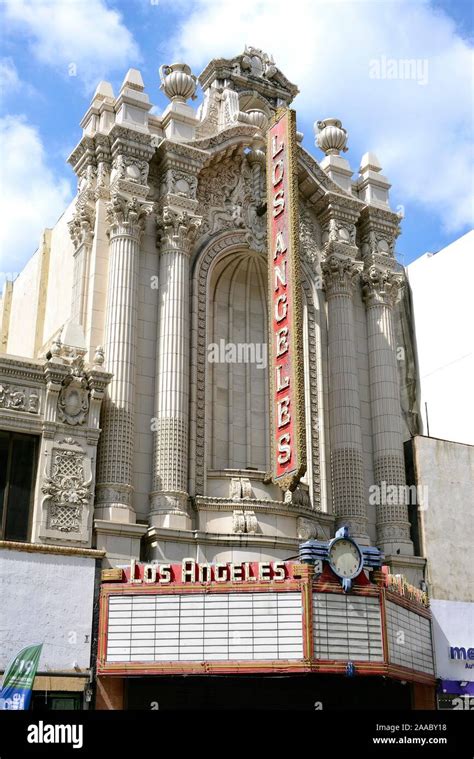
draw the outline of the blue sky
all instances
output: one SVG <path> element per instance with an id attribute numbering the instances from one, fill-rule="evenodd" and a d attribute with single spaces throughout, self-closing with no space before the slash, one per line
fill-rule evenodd
<path id="1" fill-rule="evenodd" d="M 43 227 L 52 226 L 75 192 L 75 178 L 65 159 L 82 135 L 79 124 L 100 78 L 112 82 L 116 95 L 128 67 L 140 68 L 151 101 L 160 111 L 168 103 L 159 90 L 158 66 L 183 59 L 197 75 L 212 57 L 237 55 L 247 43 L 267 50 L 284 73 L 301 88 L 294 105 L 306 147 L 320 160 L 323 156 L 314 145 L 313 121 L 330 116 L 340 118 L 349 134 L 347 158 L 356 173 L 364 151 L 374 150 L 392 184 L 391 199 L 393 209 L 404 208 L 403 233 L 398 242 L 398 256 L 405 265 L 427 251 L 438 251 L 472 227 L 473 187 L 472 114 L 472 2 L 457 0 L 351 0 L 291 0 L 157 0 L 0 0 L 2 21 L 0 151 L 0 188 L 3 220 L 0 230 L 0 280 L 20 271 L 37 246 Z M 414 76 L 407 77 L 406 60 L 415 60 Z"/>

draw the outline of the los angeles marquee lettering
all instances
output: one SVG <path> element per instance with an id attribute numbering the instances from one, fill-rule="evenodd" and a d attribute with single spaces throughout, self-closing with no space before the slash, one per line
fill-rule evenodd
<path id="1" fill-rule="evenodd" d="M 286 570 L 285 563 L 281 561 L 253 563 L 249 562 L 237 563 L 198 563 L 193 559 L 185 557 L 180 565 L 148 563 L 150 564 L 138 564 L 132 558 L 127 575 L 129 584 L 168 584 L 173 582 L 192 583 L 233 582 L 261 582 L 282 581 L 286 580 Z"/>
<path id="2" fill-rule="evenodd" d="M 273 376 L 272 411 L 273 451 L 272 473 L 274 482 L 285 482 L 285 488 L 293 488 L 304 470 L 304 451 L 300 450 L 298 430 L 298 404 L 302 403 L 295 380 L 295 363 L 303 358 L 298 355 L 297 316 L 297 305 L 295 301 L 294 288 L 299 287 L 298 274 L 298 255 L 291 205 L 298 200 L 293 198 L 292 163 L 295 135 L 294 113 L 288 110 L 270 127 L 268 150 L 269 156 L 268 175 L 269 221 L 269 273 L 271 341 L 270 365 Z"/>

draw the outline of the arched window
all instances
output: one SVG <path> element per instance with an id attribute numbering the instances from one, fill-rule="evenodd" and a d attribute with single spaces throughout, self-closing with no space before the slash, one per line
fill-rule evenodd
<path id="1" fill-rule="evenodd" d="M 219 261 L 212 272 L 209 291 L 208 330 L 208 373 L 206 414 L 208 426 L 208 469 L 254 469 L 266 471 L 269 463 L 268 363 L 267 350 L 267 272 L 265 259 L 257 254 L 247 252 L 230 254 Z"/>

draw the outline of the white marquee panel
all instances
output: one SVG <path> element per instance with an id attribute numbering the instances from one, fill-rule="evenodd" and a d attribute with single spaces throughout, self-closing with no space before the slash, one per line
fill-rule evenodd
<path id="1" fill-rule="evenodd" d="M 313 593 L 314 656 L 318 659 L 331 659 L 369 661 L 383 661 L 382 629 L 379 599 L 374 597 L 321 593 Z"/>
<path id="2" fill-rule="evenodd" d="M 107 662 L 160 661 L 190 661 L 303 659 L 302 608 L 300 593 L 285 592 L 281 593 L 248 593 L 169 595 L 111 595 L 109 599 L 109 612 Z"/>

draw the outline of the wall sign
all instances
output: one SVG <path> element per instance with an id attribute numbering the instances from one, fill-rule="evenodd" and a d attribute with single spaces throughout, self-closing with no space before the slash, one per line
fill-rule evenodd
<path id="1" fill-rule="evenodd" d="M 284 490 L 293 490 L 306 470 L 302 336 L 300 290 L 298 212 L 298 189 L 296 169 L 296 119 L 294 110 L 285 109 L 278 111 L 268 131 L 267 154 L 268 269 L 269 273 L 269 321 L 270 329 L 269 342 L 271 401 L 272 481 Z"/>
<path id="2" fill-rule="evenodd" d="M 245 583 L 284 581 L 288 576 L 287 565 L 282 561 L 260 562 L 224 563 L 197 563 L 193 558 L 184 558 L 180 564 L 154 563 L 138 563 L 132 559 L 130 565 L 125 570 L 125 578 L 126 582 L 133 585 L 150 584 L 158 584 L 163 585 L 175 583 L 196 584 L 224 583 L 229 582 Z M 103 579 L 122 580 L 122 570 L 119 570 L 120 575 L 111 577 L 103 576 Z"/>

